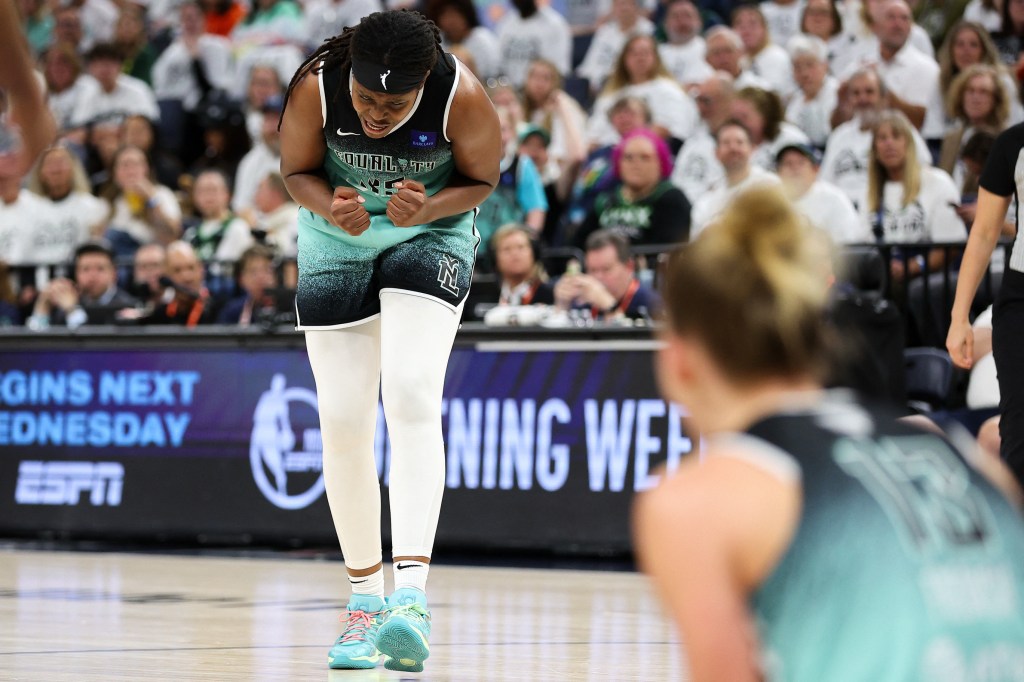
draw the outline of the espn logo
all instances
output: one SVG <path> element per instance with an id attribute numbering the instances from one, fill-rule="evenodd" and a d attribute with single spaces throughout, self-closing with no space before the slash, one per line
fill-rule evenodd
<path id="1" fill-rule="evenodd" d="M 93 506 L 120 506 L 122 496 L 124 469 L 120 463 L 107 462 L 21 461 L 15 496 L 17 504 L 54 505 L 79 505 L 83 493 L 88 493 L 88 499 Z"/>

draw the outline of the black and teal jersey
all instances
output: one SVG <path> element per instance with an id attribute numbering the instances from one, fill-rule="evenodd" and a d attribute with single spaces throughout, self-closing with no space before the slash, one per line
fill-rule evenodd
<path id="1" fill-rule="evenodd" d="M 359 247 L 381 249 L 408 240 L 431 226 L 396 228 L 385 214 L 388 199 L 396 192 L 395 184 L 406 179 L 417 180 L 425 186 L 427 195 L 433 195 L 445 187 L 454 169 L 454 162 L 447 128 L 449 112 L 464 68 L 452 55 L 443 54 L 418 92 L 411 112 L 383 138 L 373 139 L 366 136 L 351 100 L 348 87 L 341 87 L 344 78 L 351 83 L 350 70 L 328 69 L 319 74 L 320 95 L 324 120 L 323 132 L 327 148 L 323 166 L 331 187 L 348 186 L 356 189 L 365 200 L 364 207 L 371 216 L 371 229 L 358 237 L 352 237 L 305 209 L 300 212 L 300 221 L 330 237 Z M 444 218 L 436 223 L 441 227 L 458 227 L 472 231 L 472 212 Z"/>
<path id="2" fill-rule="evenodd" d="M 836 394 L 814 409 L 774 415 L 753 425 L 736 445 L 755 458 L 799 470 L 803 500 L 800 520 L 791 543 L 767 580 L 752 594 L 751 605 L 765 652 L 766 679 L 787 682 L 862 681 L 1024 680 L 1024 525 L 1018 512 L 941 437 L 915 430 Z"/>

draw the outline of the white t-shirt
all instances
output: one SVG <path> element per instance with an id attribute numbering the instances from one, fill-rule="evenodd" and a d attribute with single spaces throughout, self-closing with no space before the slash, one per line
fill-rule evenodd
<path id="1" fill-rule="evenodd" d="M 37 264 L 36 256 L 32 251 L 32 238 L 36 231 L 51 223 L 54 216 L 48 201 L 25 189 L 21 189 L 14 203 L 6 204 L 0 201 L 0 257 L 10 265 Z"/>
<path id="2" fill-rule="evenodd" d="M 595 32 L 592 42 L 576 72 L 579 76 L 587 79 L 592 89 L 596 90 L 600 88 L 611 72 L 627 40 L 634 35 L 653 35 L 655 28 L 654 24 L 648 19 L 640 17 L 634 26 L 624 31 L 614 19 L 605 23 Z"/>
<path id="3" fill-rule="evenodd" d="M 561 15 L 549 6 L 543 6 L 527 19 L 523 19 L 517 11 L 509 11 L 498 27 L 498 36 L 503 70 L 513 85 L 518 88 L 524 84 L 529 64 L 534 59 L 539 57 L 552 62 L 563 76 L 568 75 L 571 70 L 572 37 L 569 25 Z"/>
<path id="4" fill-rule="evenodd" d="M 479 26 L 472 29 L 462 45 L 472 56 L 475 63 L 476 72 L 480 78 L 485 79 L 496 76 L 501 75 L 501 57 L 500 46 L 496 34 L 484 26 Z"/>
<path id="5" fill-rule="evenodd" d="M 962 19 L 980 24 L 988 31 L 993 33 L 1000 32 L 1002 25 L 1002 18 L 998 9 L 988 9 L 983 6 L 980 0 L 971 0 L 964 9 Z"/>
<path id="6" fill-rule="evenodd" d="M 181 100 L 186 111 L 194 111 L 202 96 L 202 92 L 193 71 L 192 58 L 183 42 L 179 39 L 172 43 L 160 56 L 154 64 L 152 70 L 153 92 L 157 99 Z M 233 83 L 234 75 L 230 41 L 223 37 L 205 34 L 198 38 L 198 57 L 202 65 L 204 75 L 214 88 L 227 90 Z"/>
<path id="7" fill-rule="evenodd" d="M 215 252 L 210 260 L 219 261 L 236 261 L 246 249 L 254 243 L 254 238 L 247 222 L 240 218 L 234 217 L 229 220 L 227 225 L 223 226 L 223 220 L 215 219 L 208 219 L 203 221 L 195 227 L 195 234 L 201 239 L 209 239 L 213 237 L 224 227 L 224 232 Z"/>
<path id="8" fill-rule="evenodd" d="M 668 43 L 661 43 L 658 48 L 661 59 L 666 68 L 678 82 L 684 86 L 703 82 L 713 74 L 714 70 L 706 61 L 706 42 L 701 36 L 696 36 L 684 44 L 680 45 Z"/>
<path id="9" fill-rule="evenodd" d="M 380 0 L 307 0 L 303 9 L 305 44 L 312 48 L 317 47 L 327 39 L 340 35 L 344 28 L 357 25 L 366 15 L 384 10 Z"/>
<path id="10" fill-rule="evenodd" d="M 824 147 L 832 130 L 830 119 L 838 101 L 839 81 L 831 76 L 826 76 L 824 83 L 813 99 L 808 100 L 802 91 L 797 91 L 793 96 L 786 110 L 786 119 L 804 132 L 815 146 Z"/>
<path id="11" fill-rule="evenodd" d="M 250 150 L 241 160 L 237 170 L 232 202 L 232 208 L 237 212 L 250 208 L 260 181 L 272 172 L 279 172 L 281 157 L 263 143 L 259 143 Z"/>
<path id="12" fill-rule="evenodd" d="M 133 215 L 128 203 L 122 194 L 113 201 L 113 211 L 108 228 L 124 231 L 141 244 L 147 244 L 157 241 L 156 235 L 153 229 L 145 219 L 145 214 L 141 217 Z M 181 209 L 174 194 L 169 188 L 157 184 L 152 198 L 157 204 L 165 216 L 177 222 L 181 220 Z"/>
<path id="13" fill-rule="evenodd" d="M 98 43 L 109 42 L 114 39 L 114 31 L 120 11 L 117 5 L 111 0 L 85 0 L 80 10 L 80 15 L 83 32 L 83 39 L 80 47 L 81 51 L 85 52 Z"/>
<path id="14" fill-rule="evenodd" d="M 872 129 L 862 130 L 858 118 L 837 126 L 829 137 L 819 172 L 819 179 L 839 187 L 858 207 L 864 198 L 867 187 L 868 161 L 872 138 Z M 930 163 L 930 154 L 924 141 L 915 129 L 914 134 L 918 160 L 924 163 Z"/>
<path id="15" fill-rule="evenodd" d="M 952 207 L 960 203 L 960 195 L 949 174 L 938 168 L 927 166 L 921 168 L 921 186 L 917 197 L 907 205 L 903 205 L 903 184 L 895 181 L 886 182 L 883 191 L 882 227 L 884 241 L 888 243 L 949 242 L 966 242 L 967 230 L 962 220 Z M 869 230 L 874 218 L 867 210 L 867 196 L 861 202 L 860 212 L 862 219 Z"/>
<path id="16" fill-rule="evenodd" d="M 713 220 L 720 214 L 734 195 L 747 188 L 763 183 L 775 185 L 781 183 L 777 175 L 752 165 L 747 178 L 733 186 L 728 186 L 724 178 L 713 188 L 708 192 L 697 198 L 692 210 L 691 219 L 690 240 L 694 239 Z"/>
<path id="17" fill-rule="evenodd" d="M 58 131 L 65 131 L 74 127 L 72 123 L 76 113 L 80 108 L 83 96 L 90 90 L 89 81 L 96 82 L 90 75 L 82 74 L 70 87 L 59 93 L 48 92 L 48 106 L 54 116 Z"/>
<path id="18" fill-rule="evenodd" d="M 295 257 L 297 253 L 298 221 L 298 214 L 299 206 L 289 201 L 268 214 L 261 216 L 258 227 L 266 231 L 267 235 L 266 239 L 267 243 L 275 247 L 283 257 Z"/>
<path id="19" fill-rule="evenodd" d="M 640 84 L 630 85 L 613 93 L 601 95 L 596 101 L 588 125 L 587 136 L 588 142 L 602 146 L 616 144 L 620 137 L 608 118 L 608 112 L 615 102 L 625 96 L 641 98 L 647 103 L 652 115 L 652 124 L 664 127 L 677 139 L 686 140 L 692 135 L 699 122 L 699 113 L 693 100 L 685 93 L 677 82 L 668 78 L 660 77 Z"/>
<path id="20" fill-rule="evenodd" d="M 795 200 L 794 205 L 814 226 L 828 233 L 834 242 L 838 244 L 866 243 L 875 241 L 873 236 L 858 214 L 852 202 L 842 191 L 833 185 L 817 180 L 804 195 Z"/>
<path id="21" fill-rule="evenodd" d="M 799 0 L 785 5 L 770 1 L 760 2 L 759 7 L 765 19 L 772 42 L 780 46 L 785 46 L 792 37 L 800 32 L 800 24 L 805 5 L 807 0 Z"/>
<path id="22" fill-rule="evenodd" d="M 32 258 L 34 262 L 49 264 L 70 263 L 77 247 L 91 238 L 93 229 L 99 226 L 105 226 L 110 210 L 106 202 L 90 194 L 83 192 L 73 192 L 62 200 L 53 201 L 45 197 L 40 197 L 49 207 L 50 220 L 37 226 L 30 239 Z"/>
<path id="23" fill-rule="evenodd" d="M 78 107 L 72 117 L 72 127 L 80 127 L 108 114 L 141 115 L 154 122 L 159 120 L 159 111 L 153 89 L 142 80 L 122 74 L 117 77 L 114 89 L 110 93 L 104 92 L 98 81 L 91 79 L 84 84 L 82 93 L 78 100 Z"/>
<path id="24" fill-rule="evenodd" d="M 724 170 L 716 155 L 716 141 L 703 124 L 699 131 L 687 140 L 677 155 L 671 177 L 672 183 L 682 190 L 692 205 L 699 198 L 724 179 Z"/>
<path id="25" fill-rule="evenodd" d="M 749 71 L 762 78 L 770 84 L 770 89 L 777 93 L 785 101 L 796 87 L 792 71 L 792 61 L 787 51 L 778 45 L 770 44 L 758 53 L 750 62 Z"/>
<path id="26" fill-rule="evenodd" d="M 734 79 L 734 89 L 737 90 L 747 87 L 755 87 L 766 90 L 774 90 L 773 84 L 764 77 L 747 68 L 741 71 L 738 77 Z"/>

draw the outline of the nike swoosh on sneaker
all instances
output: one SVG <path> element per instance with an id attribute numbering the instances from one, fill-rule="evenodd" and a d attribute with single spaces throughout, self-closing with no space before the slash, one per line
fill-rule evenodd
<path id="1" fill-rule="evenodd" d="M 339 136 L 357 136 L 361 134 L 357 132 L 345 132 L 340 129 L 339 129 L 335 132 Z"/>

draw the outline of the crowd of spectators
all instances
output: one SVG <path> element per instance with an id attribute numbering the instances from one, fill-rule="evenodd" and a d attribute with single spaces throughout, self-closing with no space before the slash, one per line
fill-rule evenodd
<path id="1" fill-rule="evenodd" d="M 1024 119 L 1019 78 L 1024 69 L 1024 6 L 1021 2 L 941 4 L 888 0 L 768 0 L 755 4 L 726 0 L 582 0 L 567 3 L 512 0 L 510 4 L 439 0 L 17 0 L 60 137 L 25 178 L 0 182 L 0 258 L 7 268 L 0 294 L 0 323 L 45 327 L 96 323 L 255 323 L 287 297 L 279 294 L 294 285 L 298 211 L 279 176 L 280 140 L 277 128 L 285 88 L 296 67 L 314 47 L 375 10 L 405 8 L 420 10 L 439 25 L 445 43 L 484 83 L 499 113 L 504 150 L 499 187 L 481 208 L 478 270 L 498 278 L 501 303 L 544 302 L 563 308 L 589 308 L 594 318 L 636 314 L 636 287 L 651 285 L 635 250 L 679 243 L 704 230 L 735 192 L 756 183 L 779 183 L 805 215 L 836 243 L 964 243 L 974 212 L 978 176 L 996 133 Z M 947 249 L 922 248 L 891 263 L 894 282 L 956 266 Z M 554 263 L 540 256 L 546 250 L 579 254 Z M 599 267 L 622 275 L 622 282 L 586 270 Z M 644 316 L 658 304 L 642 293 Z"/>

